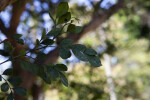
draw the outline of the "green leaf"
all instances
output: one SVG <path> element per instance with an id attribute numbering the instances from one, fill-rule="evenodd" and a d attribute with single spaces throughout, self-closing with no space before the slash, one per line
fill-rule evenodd
<path id="1" fill-rule="evenodd" d="M 22 39 L 18 39 L 17 42 L 23 45 L 24 45 L 24 40 Z"/>
<path id="2" fill-rule="evenodd" d="M 71 18 L 71 14 L 72 13 L 68 12 L 66 14 L 62 16 L 58 19 L 58 23 L 56 24 L 62 24 L 68 22 Z"/>
<path id="3" fill-rule="evenodd" d="M 76 44 L 72 46 L 72 51 L 77 58 L 83 61 L 88 61 L 88 60 L 85 54 L 84 53 L 84 52 L 86 48 L 84 45 L 78 44 Z"/>
<path id="4" fill-rule="evenodd" d="M 68 69 L 66 65 L 62 64 L 56 64 L 54 68 L 58 70 L 59 71 L 67 71 L 67 69 Z"/>
<path id="5" fill-rule="evenodd" d="M 40 42 L 37 38 L 36 40 L 36 45 L 37 47 L 40 46 Z"/>
<path id="6" fill-rule="evenodd" d="M 67 29 L 67 32 L 76 32 L 76 26 L 74 24 L 70 24 Z"/>
<path id="7" fill-rule="evenodd" d="M 47 30 L 43 29 L 42 36 L 41 35 L 41 40 L 43 40 L 44 39 L 46 34 L 46 31 Z"/>
<path id="8" fill-rule="evenodd" d="M 18 40 L 21 36 L 22 38 L 22 34 L 16 34 L 12 35 L 12 38 L 16 40 Z"/>
<path id="9" fill-rule="evenodd" d="M 49 32 L 48 32 L 47 36 L 54 36 L 54 38 L 55 38 L 61 34 L 61 28 L 55 28 L 53 29 Z"/>
<path id="10" fill-rule="evenodd" d="M 13 88 L 14 92 L 19 95 L 22 96 L 26 96 L 27 94 L 27 90 L 26 89 L 21 87 L 16 87 L 18 88 Z"/>
<path id="11" fill-rule="evenodd" d="M 44 67 L 40 65 L 37 65 L 37 71 L 38 69 L 37 74 L 38 75 L 41 77 L 44 77 L 45 72 L 44 71 Z"/>
<path id="12" fill-rule="evenodd" d="M 51 39 L 46 39 L 42 41 L 41 44 L 47 45 L 51 45 L 55 42 Z"/>
<path id="13" fill-rule="evenodd" d="M 64 74 L 60 72 L 59 71 L 59 76 L 61 80 L 62 83 L 67 87 L 68 87 L 68 81 Z"/>
<path id="14" fill-rule="evenodd" d="M 22 82 L 21 78 L 19 77 L 12 77 L 7 80 L 14 86 L 17 86 L 21 84 Z"/>
<path id="15" fill-rule="evenodd" d="M 75 31 L 76 34 L 80 33 L 83 29 L 84 28 L 80 26 L 76 26 Z"/>
<path id="16" fill-rule="evenodd" d="M 13 71 L 13 69 L 11 68 L 6 69 L 3 73 L 3 75 L 12 75 Z"/>
<path id="17" fill-rule="evenodd" d="M 56 16 L 57 18 L 67 13 L 69 8 L 68 3 L 66 2 L 61 2 L 58 6 L 56 10 Z"/>
<path id="18" fill-rule="evenodd" d="M 14 49 L 10 42 L 6 42 L 5 44 L 4 42 L 4 52 L 9 54 L 10 56 L 12 54 Z"/>
<path id="19" fill-rule="evenodd" d="M 21 67 L 25 70 L 27 70 L 35 74 L 37 74 L 38 69 L 36 65 L 37 64 L 33 64 L 29 62 L 25 61 L 20 61 L 21 63 Z"/>
<path id="20" fill-rule="evenodd" d="M 2 84 L 1 87 L 1 91 L 6 92 L 9 90 L 9 86 L 7 82 L 6 82 Z"/>
<path id="21" fill-rule="evenodd" d="M 48 70 L 47 68 L 48 72 L 53 80 L 56 80 L 59 76 L 59 74 L 57 70 L 55 69 L 53 68 L 55 67 L 49 66 Z"/>
<path id="22" fill-rule="evenodd" d="M 49 15 L 55 25 L 55 21 L 53 16 L 49 10 Z"/>
<path id="23" fill-rule="evenodd" d="M 76 44 L 72 46 L 72 49 L 78 49 L 78 50 L 83 52 L 87 49 L 86 48 L 84 45 L 80 44 Z"/>
<path id="24" fill-rule="evenodd" d="M 37 65 L 32 63 L 30 63 L 29 70 L 31 72 L 34 74 L 37 74 L 38 70 Z"/>
<path id="25" fill-rule="evenodd" d="M 73 42 L 71 42 L 73 41 L 69 39 L 65 39 L 61 41 L 60 46 L 66 48 L 70 48 L 71 47 Z"/>
<path id="26" fill-rule="evenodd" d="M 60 48 L 59 53 L 59 54 L 62 59 L 66 59 L 71 57 L 71 53 L 69 49 L 64 48 Z"/>
<path id="27" fill-rule="evenodd" d="M 7 52 L 4 50 L 0 50 L 0 55 L 5 56 L 9 56 L 9 52 Z"/>
<path id="28" fill-rule="evenodd" d="M 7 100 L 14 100 L 13 94 L 11 93 L 10 93 L 7 98 Z"/>
<path id="29" fill-rule="evenodd" d="M 21 36 L 22 38 L 22 34 L 14 34 L 11 38 L 15 39 L 18 43 L 23 44 L 24 44 L 24 43 L 23 39 L 20 39 Z"/>
<path id="30" fill-rule="evenodd" d="M 44 60 L 46 58 L 46 54 L 42 52 L 39 52 L 37 56 L 37 59 L 40 60 Z"/>
<path id="31" fill-rule="evenodd" d="M 88 60 L 92 66 L 97 67 L 102 66 L 101 62 L 98 56 L 93 56 L 87 55 Z"/>
<path id="32" fill-rule="evenodd" d="M 94 49 L 88 48 L 86 48 L 85 53 L 89 55 L 97 55 L 97 53 Z"/>
<path id="33" fill-rule="evenodd" d="M 51 84 L 51 78 L 49 74 L 48 73 L 44 73 L 44 77 L 41 78 L 48 84 Z"/>
<path id="34" fill-rule="evenodd" d="M 29 70 L 29 66 L 30 66 L 28 62 L 26 61 L 21 60 L 20 62 L 21 64 L 22 69 L 27 70 Z"/>

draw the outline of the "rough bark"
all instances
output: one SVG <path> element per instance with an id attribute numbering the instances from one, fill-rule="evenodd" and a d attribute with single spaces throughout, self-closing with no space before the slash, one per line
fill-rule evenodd
<path id="1" fill-rule="evenodd" d="M 33 92 L 32 94 L 33 98 L 33 100 L 44 100 L 44 92 L 43 88 L 41 84 L 34 84 L 32 88 Z M 35 92 L 35 90 L 36 90 L 36 91 Z"/>
<path id="2" fill-rule="evenodd" d="M 0 12 L 4 10 L 8 5 L 13 3 L 18 0 L 0 0 Z"/>

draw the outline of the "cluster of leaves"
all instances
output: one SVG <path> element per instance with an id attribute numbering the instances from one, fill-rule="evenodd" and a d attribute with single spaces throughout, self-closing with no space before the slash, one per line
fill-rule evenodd
<path id="1" fill-rule="evenodd" d="M 60 79 L 62 83 L 66 86 L 68 86 L 68 81 L 64 74 L 65 71 L 67 71 L 67 66 L 63 64 L 45 64 L 35 63 L 25 60 L 21 60 L 17 58 L 24 57 L 29 57 L 35 60 L 35 62 L 45 59 L 46 55 L 46 54 L 40 51 L 40 49 L 44 49 L 48 47 L 53 47 L 53 45 L 58 37 L 65 33 L 80 33 L 82 30 L 82 28 L 73 24 L 74 20 L 72 19 L 79 20 L 76 18 L 71 18 L 71 13 L 67 10 L 69 10 L 69 7 L 67 2 L 61 2 L 58 6 L 56 10 L 56 17 L 54 18 L 52 14 L 49 12 L 50 17 L 54 23 L 54 28 L 50 31 L 46 33 L 45 29 L 44 31 L 43 29 L 42 35 L 40 40 L 38 39 L 36 40 L 36 44 L 34 49 L 25 51 L 25 50 L 20 51 L 20 53 L 18 56 L 14 57 L 12 55 L 12 51 L 13 53 L 14 49 L 8 41 L 6 44 L 6 46 L 3 51 L 2 49 L 0 52 L 1 56 L 4 53 L 9 54 L 7 55 L 11 57 L 6 61 L 18 60 L 20 61 L 22 69 L 27 70 L 35 74 L 40 77 L 48 84 L 50 84 L 52 80 L 53 81 Z M 89 63 L 93 66 L 97 67 L 101 66 L 101 63 L 98 56 L 96 51 L 90 48 L 86 48 L 84 45 L 78 44 L 73 44 L 72 40 L 68 39 L 63 39 L 58 46 L 59 50 L 59 54 L 62 59 L 66 59 L 70 57 L 71 57 L 71 50 L 76 57 L 82 61 L 89 61 Z M 22 96 L 27 94 L 26 89 L 22 88 L 23 87 L 18 87 L 21 83 L 22 82 L 20 78 L 18 77 L 11 77 L 7 80 L 2 77 L 2 74 L 0 77 L 1 80 L 3 78 L 5 82 L 1 85 L 1 89 L 3 92 L 7 92 L 10 88 L 10 92 L 11 91 L 8 97 L 8 100 L 13 100 L 13 92 L 17 93 L 17 94 Z M 21 39 L 22 34 L 16 34 L 11 37 L 15 40 L 15 41 L 23 45 L 24 43 L 23 39 Z M 3 75 L 7 75 L 11 76 L 12 74 L 12 69 L 9 68 L 4 71 Z M 35 58 L 33 58 L 27 55 L 29 53 L 33 53 L 33 52 L 38 56 Z M 65 26 L 67 30 L 65 32 Z M 13 87 L 13 88 L 11 87 L 12 85 Z M 4 63 L 7 61 L 3 62 Z"/>
<path id="2" fill-rule="evenodd" d="M 68 39 L 65 39 L 61 41 L 60 45 L 60 49 L 59 54 L 62 59 L 66 59 L 70 57 L 71 55 L 70 49 L 71 49 L 73 53 L 76 57 L 82 61 L 89 61 L 91 65 L 95 66 L 96 67 L 102 66 L 101 65 L 101 63 L 98 56 L 97 57 L 97 53 L 94 49 L 88 48 L 87 49 L 84 45 L 80 44 L 72 44 L 72 40 Z"/>
<path id="3" fill-rule="evenodd" d="M 0 81 L 2 81 L 2 78 L 5 82 L 1 85 L 1 90 L 2 92 L 6 92 L 10 91 L 10 93 L 7 98 L 7 100 L 13 100 L 13 92 L 14 92 L 19 95 L 22 96 L 28 95 L 27 94 L 27 92 L 25 88 L 19 86 L 22 82 L 21 78 L 19 77 L 9 77 L 9 79 L 7 80 L 3 77 L 4 75 L 11 76 L 13 75 L 13 69 L 11 68 L 9 68 L 5 70 L 1 76 L 0 74 Z"/>

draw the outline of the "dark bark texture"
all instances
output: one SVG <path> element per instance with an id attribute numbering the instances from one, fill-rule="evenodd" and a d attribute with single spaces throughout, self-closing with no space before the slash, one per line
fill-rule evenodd
<path id="1" fill-rule="evenodd" d="M 17 0 L 0 0 L 0 12 L 4 10 L 8 5 L 13 3 Z"/>

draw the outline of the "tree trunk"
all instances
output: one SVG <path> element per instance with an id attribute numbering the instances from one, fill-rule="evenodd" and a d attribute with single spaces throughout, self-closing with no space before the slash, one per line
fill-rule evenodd
<path id="1" fill-rule="evenodd" d="M 22 50 L 26 50 L 25 49 L 24 45 L 19 44 L 14 40 L 12 40 L 9 38 L 13 35 L 16 34 L 16 30 L 20 22 L 20 16 L 21 16 L 23 11 L 25 10 L 25 6 L 27 2 L 27 0 L 19 0 L 13 4 L 12 12 L 12 16 L 10 22 L 10 26 L 9 28 L 5 28 L 3 25 L 3 28 L 7 31 L 2 31 L 7 37 L 7 38 L 11 40 L 10 43 L 11 41 L 11 43 L 15 49 L 13 55 L 14 56 L 18 56 L 20 51 Z M 36 76 L 31 73 L 31 72 L 23 70 L 20 65 L 20 62 L 16 60 L 12 62 L 12 67 L 13 65 L 15 75 L 19 76 L 20 78 L 21 76 L 22 81 L 23 81 L 21 85 L 19 86 L 26 88 L 28 90 L 29 88 L 30 90 L 36 78 Z M 26 97 L 20 96 L 16 94 L 15 95 L 15 100 L 25 100 Z M 27 58 L 23 58 L 24 61 Z M 12 0 L 8 0 L 10 1 Z"/>
<path id="2" fill-rule="evenodd" d="M 112 76 L 111 62 L 110 55 L 106 53 L 103 54 L 104 62 L 105 72 L 106 74 L 108 87 L 109 87 L 110 100 L 117 100 L 117 97 L 115 92 L 115 88 Z M 103 49 L 106 51 L 108 47 L 106 43 L 105 42 L 107 38 L 105 33 L 101 28 L 101 31 L 99 33 L 99 37 L 102 43 Z"/>
<path id="3" fill-rule="evenodd" d="M 105 72 L 106 72 L 108 86 L 109 88 L 110 100 L 117 100 L 117 97 L 115 92 L 115 88 L 112 76 L 111 62 L 110 56 L 109 55 L 105 53 L 105 54 L 103 55 L 104 59 Z"/>
<path id="4" fill-rule="evenodd" d="M 11 4 L 17 0 L 0 0 L 0 12 L 4 10 L 9 4 Z"/>

